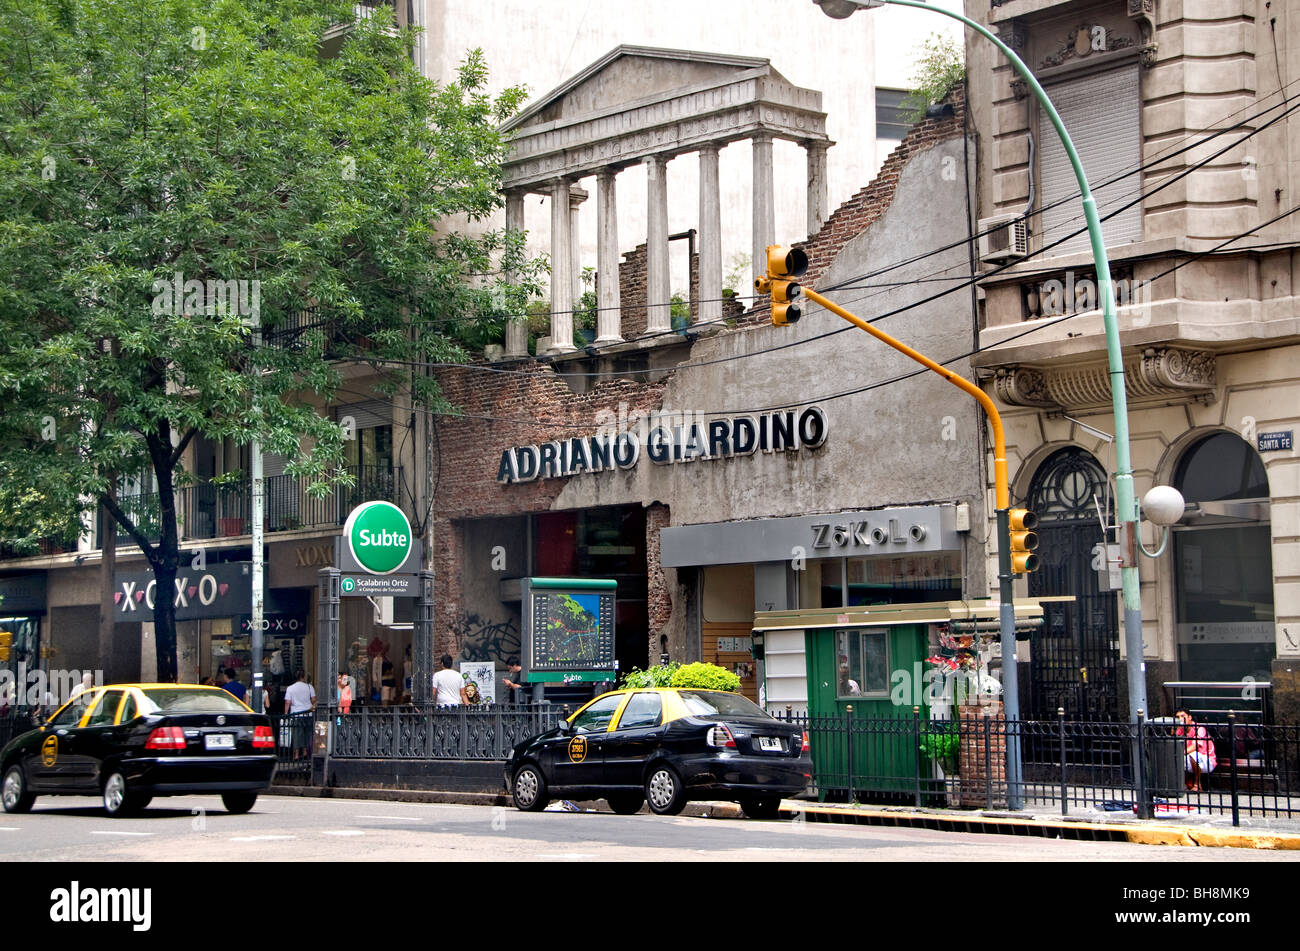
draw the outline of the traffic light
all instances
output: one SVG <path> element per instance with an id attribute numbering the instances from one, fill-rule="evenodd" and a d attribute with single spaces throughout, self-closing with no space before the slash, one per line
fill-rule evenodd
<path id="1" fill-rule="evenodd" d="M 11 649 L 13 634 L 10 632 L 0 632 L 0 661 L 9 661 L 11 657 Z"/>
<path id="2" fill-rule="evenodd" d="M 802 287 L 793 279 L 801 276 L 807 271 L 808 261 L 806 253 L 801 249 L 775 245 L 767 246 L 767 267 L 765 275 L 756 279 L 755 286 L 758 293 L 771 295 L 771 321 L 774 326 L 784 326 L 798 322 L 802 315 L 801 308 L 797 302 L 802 295 Z"/>
<path id="3" fill-rule="evenodd" d="M 1012 573 L 1020 574 L 1035 571 L 1040 567 L 1040 557 L 1033 553 L 1038 546 L 1038 536 L 1035 530 L 1038 522 L 1036 514 L 1024 508 L 1013 508 L 1008 511 L 1009 547 Z"/>

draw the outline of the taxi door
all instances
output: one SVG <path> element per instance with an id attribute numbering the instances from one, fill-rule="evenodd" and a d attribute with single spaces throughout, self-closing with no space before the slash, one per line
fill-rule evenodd
<path id="1" fill-rule="evenodd" d="M 620 716 L 615 729 L 606 735 L 603 744 L 603 762 L 604 783 L 638 788 L 642 785 L 644 764 L 659 746 L 663 730 L 663 706 L 661 694 L 654 691 L 641 691 L 632 695 Z"/>
<path id="2" fill-rule="evenodd" d="M 627 698 L 628 694 L 618 693 L 598 698 L 580 711 L 572 720 L 570 731 L 553 749 L 548 781 L 552 787 L 589 787 L 603 785 L 603 747 L 608 727 Z"/>
<path id="3" fill-rule="evenodd" d="M 119 706 L 125 694 L 122 689 L 104 690 L 97 702 L 90 708 L 88 716 L 79 727 L 71 731 L 70 746 L 71 750 L 69 775 L 65 778 L 68 783 L 93 792 L 99 789 L 101 763 L 116 750 L 118 729 L 114 725 Z"/>
<path id="4" fill-rule="evenodd" d="M 39 742 L 25 766 L 33 791 L 50 790 L 64 787 L 75 773 L 75 764 L 72 758 L 72 744 L 76 728 L 85 714 L 86 704 L 82 700 L 84 694 L 66 703 L 47 723 L 39 728 Z"/>

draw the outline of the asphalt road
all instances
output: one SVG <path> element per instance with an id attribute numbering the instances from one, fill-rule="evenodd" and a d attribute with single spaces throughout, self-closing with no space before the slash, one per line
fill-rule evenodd
<path id="1" fill-rule="evenodd" d="M 535 861 L 540 862 L 683 861 L 1020 861 L 1247 862 L 1300 860 L 1298 852 L 1260 852 L 1238 849 L 1180 848 L 824 824 L 798 821 L 656 817 L 647 813 L 627 817 L 601 812 L 524 814 L 513 808 L 263 796 L 249 815 L 226 815 L 218 797 L 159 798 L 140 817 L 114 820 L 103 815 L 97 800 L 65 797 L 39 799 L 30 815 L 0 814 L 0 861 L 87 862 L 290 860 L 295 861 Z"/>

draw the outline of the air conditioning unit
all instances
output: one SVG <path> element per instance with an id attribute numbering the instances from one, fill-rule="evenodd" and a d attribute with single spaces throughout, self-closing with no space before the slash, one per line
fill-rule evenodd
<path id="1" fill-rule="evenodd" d="M 1029 254 L 1027 222 L 1023 216 L 1008 214 L 979 220 L 979 255 L 981 262 L 998 264 L 1025 257 Z"/>

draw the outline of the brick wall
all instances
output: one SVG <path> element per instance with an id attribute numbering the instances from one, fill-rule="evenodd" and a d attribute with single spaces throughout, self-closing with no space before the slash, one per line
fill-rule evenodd
<path id="1" fill-rule="evenodd" d="M 964 87 L 958 87 L 949 98 L 954 107 L 954 115 L 948 118 L 926 119 L 914 126 L 887 158 L 876 178 L 840 206 L 826 221 L 816 235 L 798 246 L 804 249 L 809 259 L 808 272 L 801 280 L 806 286 L 816 288 L 818 278 L 828 269 L 845 245 L 868 229 L 892 204 L 902 169 L 917 155 L 943 142 L 962 135 L 966 104 Z M 744 324 L 767 323 L 770 319 L 770 302 L 767 297 L 756 299 L 754 308 L 745 315 Z"/>

